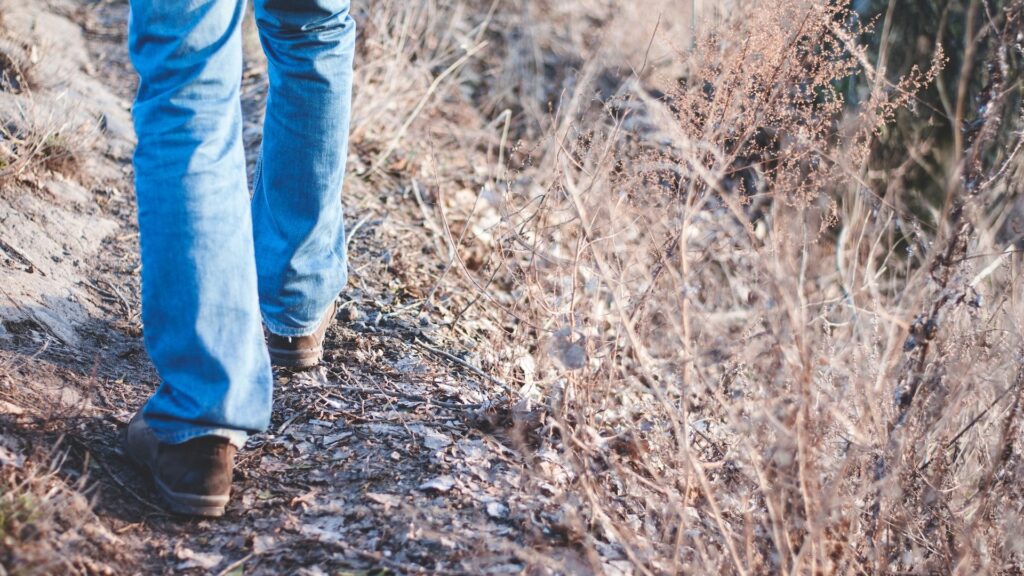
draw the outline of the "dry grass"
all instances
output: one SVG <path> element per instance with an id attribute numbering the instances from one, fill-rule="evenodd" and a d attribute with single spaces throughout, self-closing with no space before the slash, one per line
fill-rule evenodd
<path id="1" fill-rule="evenodd" d="M 0 182 L 8 182 L 38 174 L 53 172 L 74 176 L 79 173 L 87 150 L 97 138 L 99 130 L 97 123 L 85 121 L 75 110 L 75 104 L 59 93 L 54 97 L 37 97 L 35 92 L 45 80 L 40 77 L 40 60 L 47 57 L 45 48 L 17 39 L 13 34 L 6 32 L 0 18 L 0 127 Z M 52 84 L 55 79 L 44 79 Z"/>
<path id="2" fill-rule="evenodd" d="M 1020 260 L 1001 223 L 1014 217 L 1011 194 L 1020 165 L 1021 112 L 1008 94 L 1019 94 L 1020 47 L 1012 42 L 969 50 L 965 63 L 996 70 L 979 96 L 963 84 L 950 105 L 954 125 L 981 122 L 971 138 L 957 138 L 942 174 L 946 195 L 933 202 L 906 188 L 898 169 L 881 172 L 872 154 L 900 114 L 914 115 L 920 91 L 934 82 L 948 60 L 938 44 L 929 67 L 895 78 L 885 73 L 887 54 L 868 53 L 859 39 L 891 30 L 891 15 L 861 29 L 853 14 L 818 2 L 743 2 L 715 23 L 702 19 L 696 47 L 617 6 L 536 2 L 506 6 L 462 4 L 397 9 L 419 27 L 405 36 L 371 25 L 368 43 L 394 40 L 395 65 L 372 59 L 398 80 L 361 83 L 367 117 L 356 133 L 389 133 L 420 160 L 454 257 L 447 265 L 480 294 L 474 302 L 506 327 L 495 339 L 495 364 L 554 416 L 539 433 L 537 454 L 557 454 L 556 472 L 540 473 L 537 486 L 559 486 L 549 504 L 563 511 L 568 542 L 587 550 L 594 570 L 628 567 L 638 573 L 721 572 L 749 573 L 1018 572 L 1022 567 L 1021 350 Z M 1013 36 L 1020 25 L 1020 3 L 981 7 L 975 2 L 965 44 Z M 409 90 L 432 105 L 406 125 L 379 130 L 385 109 L 410 111 Z M 859 81 L 864 95 L 852 106 L 836 86 Z M 382 23 L 405 30 L 403 20 L 381 9 Z M 1017 126 L 1008 139 L 996 138 L 998 122 Z M 677 29 L 686 12 L 661 16 Z"/>
<path id="3" fill-rule="evenodd" d="M 30 102 L 25 106 L 17 105 L 18 117 L 4 125 L 0 125 L 0 182 L 17 180 L 39 174 L 54 172 L 75 177 L 80 172 L 88 141 L 95 138 L 95 126 L 82 126 L 67 120 L 67 115 L 59 109 L 50 108 L 44 113 L 34 103 Z"/>
<path id="4" fill-rule="evenodd" d="M 46 454 L 37 453 L 11 436 L 0 434 L 0 573 L 14 576 L 34 574 L 112 574 L 106 563 L 117 559 L 116 547 L 121 544 L 117 536 L 106 530 L 96 517 L 86 496 L 94 486 L 84 476 L 73 482 L 58 472 L 69 452 L 60 446 L 60 441 Z"/>
<path id="5" fill-rule="evenodd" d="M 38 49 L 29 43 L 20 40 L 7 31 L 4 21 L 3 12 L 0 12 L 0 92 L 22 93 L 38 86 L 38 82 L 36 64 L 38 63 L 39 55 Z M 0 1 L 0 9 L 6 8 L 6 4 Z"/>

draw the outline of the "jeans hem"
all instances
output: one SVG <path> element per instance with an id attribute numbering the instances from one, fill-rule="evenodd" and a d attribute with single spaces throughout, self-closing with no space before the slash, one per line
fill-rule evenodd
<path id="1" fill-rule="evenodd" d="M 308 336 L 314 334 L 319 326 L 319 322 L 310 328 L 297 328 L 285 326 L 270 319 L 264 314 L 262 314 L 264 324 L 268 331 L 278 336 L 289 337 L 299 337 Z"/>
<path id="2" fill-rule="evenodd" d="M 324 320 L 324 316 L 330 308 L 330 302 L 325 310 L 322 311 L 319 317 L 311 327 L 296 328 L 291 326 L 286 326 L 275 321 L 268 317 L 266 313 L 261 310 L 261 314 L 264 325 L 268 331 L 278 336 L 289 337 L 300 337 L 312 335 L 317 331 Z M 337 296 L 331 302 L 337 302 Z"/>
<path id="3" fill-rule="evenodd" d="M 152 428 L 154 433 L 161 442 L 173 445 L 181 444 L 197 438 L 212 436 L 220 437 L 226 439 L 237 448 L 242 449 L 248 437 L 248 432 L 241 430 L 219 427 L 190 427 L 186 429 L 168 434 Z"/>

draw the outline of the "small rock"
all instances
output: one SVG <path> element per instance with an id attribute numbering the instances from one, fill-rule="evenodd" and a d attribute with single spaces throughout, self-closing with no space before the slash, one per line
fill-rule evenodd
<path id="1" fill-rule="evenodd" d="M 486 505 L 486 512 L 491 518 L 500 519 L 507 518 L 509 511 L 506 505 L 496 501 L 492 501 Z"/>

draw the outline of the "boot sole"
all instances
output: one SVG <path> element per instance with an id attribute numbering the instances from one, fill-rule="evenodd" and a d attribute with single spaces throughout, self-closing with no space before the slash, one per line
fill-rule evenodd
<path id="1" fill-rule="evenodd" d="M 160 479 L 153 475 L 153 481 L 171 512 L 181 515 L 209 517 L 213 518 L 224 516 L 229 499 L 229 495 L 208 496 L 176 492 L 167 487 Z"/>

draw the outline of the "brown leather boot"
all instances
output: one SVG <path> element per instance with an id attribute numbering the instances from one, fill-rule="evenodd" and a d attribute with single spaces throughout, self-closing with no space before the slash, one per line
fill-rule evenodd
<path id="1" fill-rule="evenodd" d="M 327 330 L 334 318 L 337 308 L 337 301 L 333 301 L 313 334 L 295 337 L 281 336 L 266 330 L 266 337 L 271 363 L 275 366 L 297 370 L 307 369 L 317 366 L 322 359 L 324 351 L 323 344 Z"/>
<path id="2" fill-rule="evenodd" d="M 125 454 L 150 474 L 157 489 L 166 502 L 169 510 L 178 514 L 211 517 L 221 517 L 229 500 L 235 454 L 238 449 L 226 439 L 219 437 L 202 437 L 177 445 L 163 444 L 158 439 L 138 412 L 132 419 L 123 433 L 122 442 Z"/>

